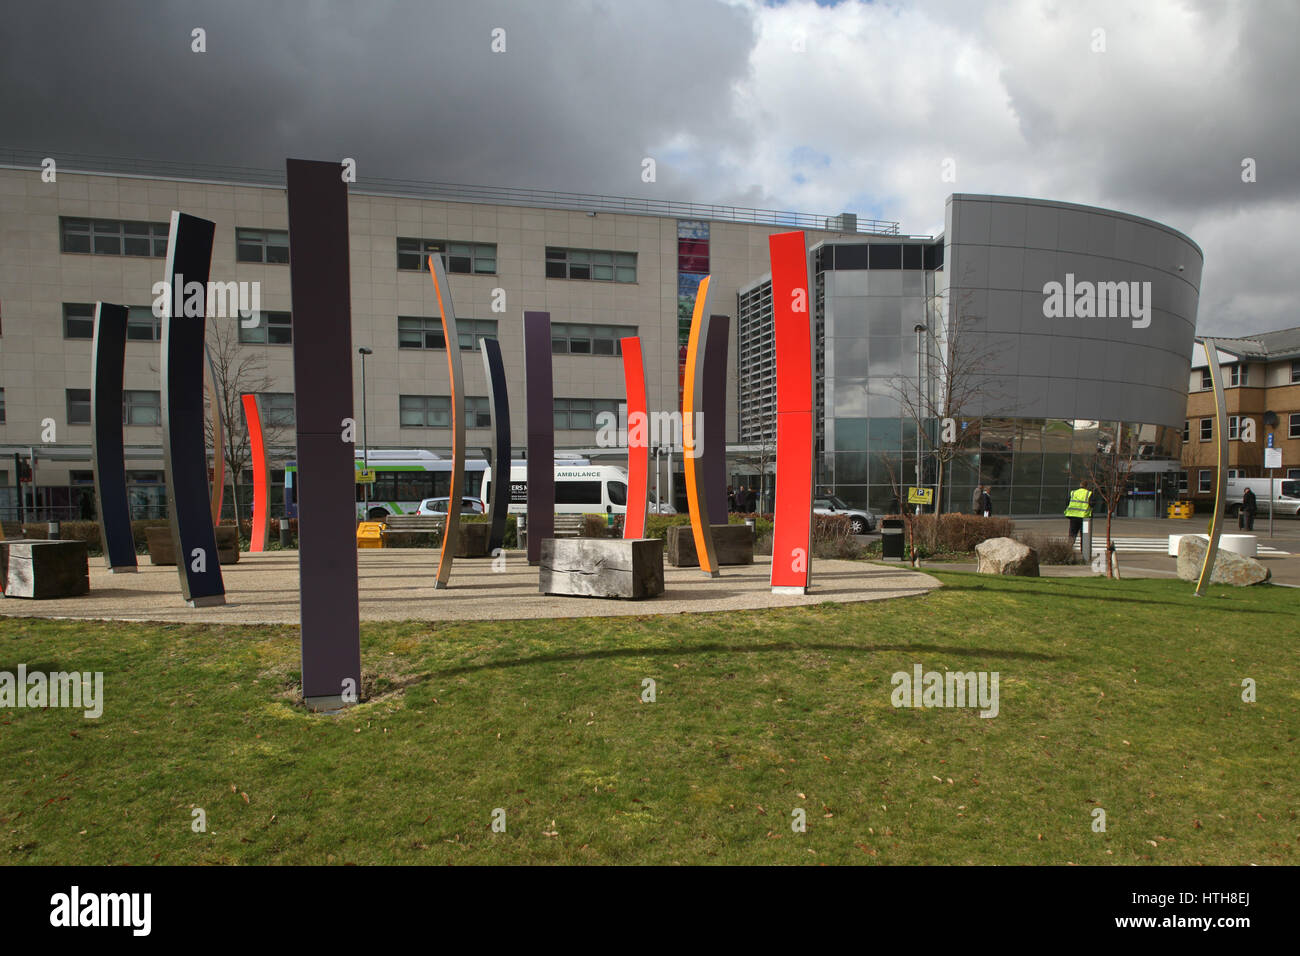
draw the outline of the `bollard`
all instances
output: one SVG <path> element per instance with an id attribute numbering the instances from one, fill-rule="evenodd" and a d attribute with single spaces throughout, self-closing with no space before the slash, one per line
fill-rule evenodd
<path id="1" fill-rule="evenodd" d="M 757 535 L 756 520 L 751 518 L 749 519 L 745 519 L 745 524 L 750 528 L 752 536 L 757 540 Z"/>
<path id="2" fill-rule="evenodd" d="M 49 521 L 47 524 L 47 540 L 60 540 L 61 527 L 59 521 Z"/>
<path id="3" fill-rule="evenodd" d="M 282 548 L 288 548 L 292 547 L 293 541 L 293 533 L 286 518 L 280 522 L 279 537 L 280 544 Z"/>
<path id="4" fill-rule="evenodd" d="M 1093 556 L 1092 547 L 1091 518 L 1086 517 L 1082 519 L 1082 528 L 1080 537 L 1081 551 L 1086 561 L 1090 562 Z"/>

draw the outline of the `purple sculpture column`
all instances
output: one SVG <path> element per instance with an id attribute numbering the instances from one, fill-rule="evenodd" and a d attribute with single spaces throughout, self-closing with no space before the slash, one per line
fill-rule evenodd
<path id="1" fill-rule="evenodd" d="M 303 697 L 310 708 L 326 710 L 359 700 L 360 678 L 359 607 L 356 538 L 353 405 L 347 195 L 339 164 L 290 159 L 286 161 L 292 310 L 300 332 L 292 337 L 298 473 L 306 478 L 298 489 L 300 601 Z"/>
<path id="2" fill-rule="evenodd" d="M 548 312 L 525 312 L 523 319 L 527 409 L 527 553 L 530 566 L 540 564 L 541 541 L 554 536 L 555 489 L 554 484 L 554 406 L 550 319 Z"/>
<path id="3" fill-rule="evenodd" d="M 708 320 L 703 361 L 704 377 L 701 410 L 704 419 L 702 424 L 703 446 L 700 452 L 709 519 L 711 525 L 726 525 L 729 520 L 727 492 L 726 443 L 725 437 L 727 365 L 729 346 L 729 317 L 725 315 L 711 315 Z"/>

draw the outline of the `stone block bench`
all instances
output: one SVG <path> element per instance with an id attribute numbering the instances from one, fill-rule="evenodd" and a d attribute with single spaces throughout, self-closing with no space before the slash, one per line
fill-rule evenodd
<path id="1" fill-rule="evenodd" d="M 20 540 L 0 540 L 0 585 L 6 598 L 49 599 L 78 596 L 90 591 L 87 546 L 84 541 L 70 540 Z"/>
<path id="2" fill-rule="evenodd" d="M 652 598 L 662 594 L 664 589 L 663 550 L 664 542 L 659 539 L 550 538 L 542 541 L 539 571 L 539 591 L 545 594 L 593 597 L 635 599 Z"/>
<path id="3" fill-rule="evenodd" d="M 754 563 L 754 530 L 745 524 L 727 524 L 723 525 L 712 525 L 714 552 L 718 565 L 750 565 Z M 699 567 L 699 562 L 692 528 L 688 524 L 667 527 L 666 550 L 668 563 L 675 567 Z"/>

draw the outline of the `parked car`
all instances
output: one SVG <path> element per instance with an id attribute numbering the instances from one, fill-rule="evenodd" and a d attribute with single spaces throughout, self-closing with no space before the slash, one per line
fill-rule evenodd
<path id="1" fill-rule="evenodd" d="M 813 513 L 823 515 L 847 515 L 850 519 L 851 533 L 857 535 L 870 533 L 875 531 L 877 523 L 877 516 L 868 509 L 855 509 L 850 507 L 835 495 L 829 495 L 813 499 Z"/>
<path id="2" fill-rule="evenodd" d="M 419 515 L 445 515 L 448 510 L 450 498 L 445 496 L 443 497 L 422 499 L 415 513 Z M 461 514 L 485 514 L 486 510 L 483 504 L 479 499 L 470 497 L 462 497 Z"/>

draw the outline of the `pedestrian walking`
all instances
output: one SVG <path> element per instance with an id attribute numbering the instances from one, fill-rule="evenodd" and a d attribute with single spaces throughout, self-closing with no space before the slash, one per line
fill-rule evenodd
<path id="1" fill-rule="evenodd" d="M 1092 516 L 1092 493 L 1089 488 L 1087 480 L 1081 480 L 1079 487 L 1071 492 L 1069 503 L 1064 513 L 1069 519 L 1069 543 L 1072 548 L 1077 537 L 1081 533 L 1083 520 Z"/>
<path id="2" fill-rule="evenodd" d="M 1257 500 L 1253 491 L 1248 487 L 1243 496 L 1242 506 L 1239 511 L 1239 527 L 1252 531 L 1257 510 Z"/>
<path id="3" fill-rule="evenodd" d="M 980 497 L 980 503 L 979 510 L 983 517 L 990 517 L 992 507 L 991 496 L 986 486 L 981 492 Z"/>

